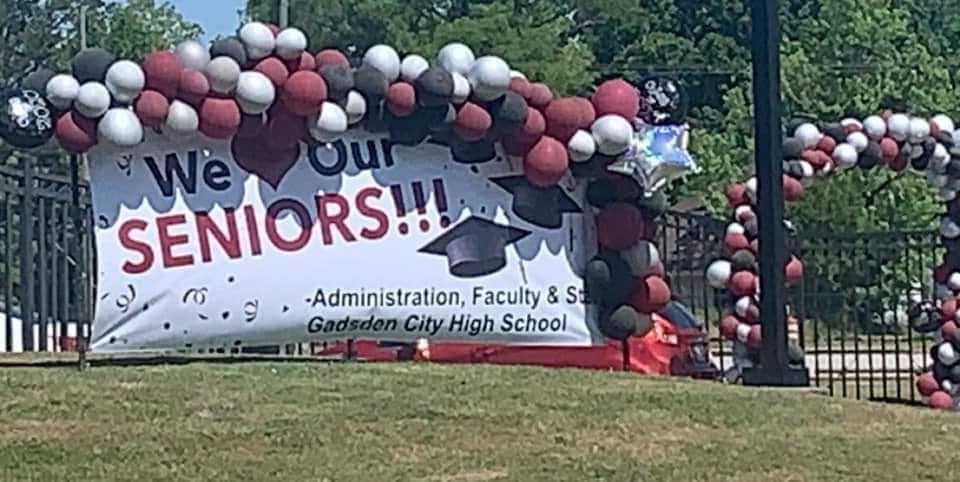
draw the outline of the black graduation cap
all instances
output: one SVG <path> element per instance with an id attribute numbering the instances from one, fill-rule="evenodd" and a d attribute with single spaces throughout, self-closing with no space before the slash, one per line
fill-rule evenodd
<path id="1" fill-rule="evenodd" d="M 562 216 L 564 212 L 578 213 L 583 211 L 570 196 L 560 186 L 540 187 L 530 184 L 523 175 L 491 179 L 494 183 L 513 194 L 512 209 L 515 214 L 522 219 L 539 227 L 550 229 L 556 229 L 562 227 Z"/>
<path id="2" fill-rule="evenodd" d="M 448 260 L 450 273 L 454 276 L 463 278 L 478 277 L 494 273 L 506 265 L 506 246 L 527 237 L 531 232 L 505 225 L 501 225 L 479 217 L 473 216 L 451 228 L 418 251 L 422 253 L 446 256 Z"/>

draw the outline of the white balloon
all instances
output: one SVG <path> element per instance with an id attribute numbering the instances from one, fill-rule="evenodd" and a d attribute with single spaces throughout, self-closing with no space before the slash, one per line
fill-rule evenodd
<path id="1" fill-rule="evenodd" d="M 211 90 L 223 94 L 229 94 L 233 93 L 237 86 L 241 72 L 241 68 L 237 62 L 233 58 L 226 56 L 219 56 L 210 61 L 204 70 L 204 72 L 210 83 Z"/>
<path id="2" fill-rule="evenodd" d="M 367 110 L 367 104 L 365 99 L 362 94 L 354 90 L 349 91 L 345 101 L 343 103 L 343 108 L 347 116 L 348 124 L 352 125 L 362 120 Z"/>
<path id="3" fill-rule="evenodd" d="M 952 119 L 948 116 L 944 114 L 937 114 L 931 119 L 931 123 L 935 124 L 941 132 L 945 132 L 952 133 L 955 129 L 955 125 Z"/>
<path id="4" fill-rule="evenodd" d="M 837 145 L 833 152 L 832 157 L 837 164 L 838 167 L 845 168 L 849 168 L 856 165 L 858 158 L 858 152 L 855 146 L 849 143 L 842 143 Z"/>
<path id="5" fill-rule="evenodd" d="M 757 200 L 758 181 L 756 177 L 751 177 L 744 183 L 746 190 L 747 195 L 754 204 Z"/>
<path id="6" fill-rule="evenodd" d="M 286 28 L 277 35 L 275 41 L 275 48 L 277 55 L 286 60 L 293 60 L 299 58 L 307 47 L 307 39 L 304 33 L 300 30 L 296 28 Z"/>
<path id="7" fill-rule="evenodd" d="M 752 303 L 751 296 L 745 296 L 738 299 L 735 303 L 735 307 L 734 307 L 736 314 L 741 317 L 745 317 Z"/>
<path id="8" fill-rule="evenodd" d="M 272 81 L 263 74 L 257 71 L 245 71 L 240 74 L 237 84 L 236 91 L 236 101 L 243 112 L 254 115 L 266 112 L 272 105 L 276 98 L 276 90 Z"/>
<path id="9" fill-rule="evenodd" d="M 483 101 L 491 101 L 500 97 L 505 94 L 509 87 L 511 78 L 509 65 L 501 58 L 494 56 L 485 56 L 476 60 L 470 70 L 467 76 L 471 86 L 474 96 Z"/>
<path id="10" fill-rule="evenodd" d="M 171 102 L 165 125 L 167 130 L 174 133 L 185 134 L 196 132 L 199 127 L 199 116 L 195 109 L 191 106 L 179 100 L 175 100 Z"/>
<path id="11" fill-rule="evenodd" d="M 800 140 L 806 148 L 813 147 L 820 141 L 822 134 L 818 128 L 813 123 L 802 123 L 795 131 L 794 136 Z"/>
<path id="12" fill-rule="evenodd" d="M 954 291 L 960 291 L 960 273 L 954 271 L 948 278 L 946 283 L 949 288 Z M 960 315 L 960 313 L 957 314 Z"/>
<path id="13" fill-rule="evenodd" d="M 742 343 L 746 343 L 748 339 L 751 330 L 751 326 L 745 323 L 741 323 L 737 326 L 736 333 L 736 337 L 738 341 Z"/>
<path id="14" fill-rule="evenodd" d="M 823 177 L 828 175 L 835 169 L 836 163 L 834 162 L 826 162 L 821 169 L 817 170 L 815 174 L 819 177 Z"/>
<path id="15" fill-rule="evenodd" d="M 528 80 L 526 76 L 522 72 L 515 70 L 511 70 L 510 75 L 511 79 L 515 78 L 519 78 L 524 80 Z"/>
<path id="16" fill-rule="evenodd" d="M 258 60 L 271 55 L 276 46 L 276 38 L 273 33 L 267 25 L 260 22 L 250 22 L 241 27 L 238 36 L 240 40 L 244 45 L 248 57 L 253 60 Z"/>
<path id="17" fill-rule="evenodd" d="M 898 141 L 904 141 L 907 137 L 910 125 L 910 120 L 908 116 L 904 114 L 892 114 L 887 121 L 887 132 L 892 138 Z"/>
<path id="18" fill-rule="evenodd" d="M 584 130 L 578 130 L 571 138 L 568 142 L 567 147 L 571 161 L 576 162 L 584 162 L 590 160 L 596 152 L 597 146 L 595 141 L 592 135 Z"/>
<path id="19" fill-rule="evenodd" d="M 105 80 L 105 84 L 115 100 L 121 103 L 128 104 L 132 102 L 140 93 L 143 89 L 145 84 L 145 74 L 140 66 L 132 61 L 125 60 L 121 60 L 112 64 L 106 73 Z"/>
<path id="20" fill-rule="evenodd" d="M 948 217 L 942 217 L 939 226 L 939 230 L 942 236 L 948 239 L 954 239 L 960 236 L 960 227 Z"/>
<path id="21" fill-rule="evenodd" d="M 634 245 L 627 249 L 620 252 L 621 256 L 631 269 L 631 273 L 636 277 L 641 277 L 649 273 L 650 269 L 660 262 L 660 255 L 656 246 L 651 242 L 644 240 L 639 240 Z"/>
<path id="22" fill-rule="evenodd" d="M 915 143 L 923 142 L 925 138 L 929 136 L 930 132 L 930 126 L 929 122 L 921 118 L 913 118 L 909 120 L 908 131 L 908 137 L 910 142 Z"/>
<path id="23" fill-rule="evenodd" d="M 950 367 L 960 361 L 960 356 L 953 346 L 951 342 L 943 342 L 937 349 L 937 356 L 940 362 Z"/>
<path id="24" fill-rule="evenodd" d="M 46 85 L 46 97 L 50 103 L 59 109 L 65 110 L 70 108 L 79 95 L 80 89 L 80 85 L 78 81 L 70 75 L 60 74 L 51 78 Z"/>
<path id="25" fill-rule="evenodd" d="M 180 60 L 184 67 L 190 69 L 202 72 L 211 59 L 209 49 L 196 40 L 188 40 L 181 43 L 176 47 L 175 54 Z"/>
<path id="26" fill-rule="evenodd" d="M 143 139 L 143 127 L 140 121 L 133 111 L 126 108 L 114 108 L 109 110 L 103 117 L 98 124 L 98 137 L 120 147 L 132 147 L 138 145 Z"/>
<path id="27" fill-rule="evenodd" d="M 714 288 L 719 289 L 725 289 L 732 274 L 732 266 L 730 262 L 726 260 L 716 260 L 709 265 L 706 271 L 706 278 L 709 285 Z"/>
<path id="28" fill-rule="evenodd" d="M 468 79 L 461 74 L 456 72 L 451 72 L 454 88 L 451 98 L 452 103 L 459 105 L 465 103 L 468 99 L 471 93 L 471 87 Z"/>
<path id="29" fill-rule="evenodd" d="M 946 187 L 940 189 L 940 193 L 942 198 L 945 202 L 950 202 L 957 198 L 957 191 Z"/>
<path id="30" fill-rule="evenodd" d="M 472 50 L 467 46 L 461 43 L 450 43 L 441 48 L 438 55 L 438 63 L 445 69 L 450 72 L 465 75 L 470 71 L 476 58 Z"/>
<path id="31" fill-rule="evenodd" d="M 337 104 L 330 102 L 324 102 L 320 113 L 316 116 L 308 121 L 308 129 L 311 136 L 316 140 L 320 142 L 333 142 L 342 136 L 348 130 L 348 120 L 346 112 Z"/>
<path id="32" fill-rule="evenodd" d="M 404 81 L 412 83 L 425 71 L 429 68 L 429 62 L 423 57 L 415 54 L 406 56 L 403 60 L 400 67 L 400 73 L 401 77 Z"/>
<path id="33" fill-rule="evenodd" d="M 401 62 L 398 54 L 395 49 L 387 45 L 381 44 L 373 46 L 366 51 L 362 59 L 363 64 L 374 68 L 384 74 L 388 81 L 392 83 L 398 79 L 400 75 Z"/>
<path id="34" fill-rule="evenodd" d="M 842 120 L 841 119 L 840 124 L 848 131 L 846 132 L 851 132 L 851 127 L 853 131 L 863 131 L 863 125 L 858 119 L 852 118 L 846 118 Z"/>
<path id="35" fill-rule="evenodd" d="M 937 143 L 934 148 L 928 167 L 929 170 L 937 172 L 943 172 L 950 161 L 950 154 L 945 146 L 941 143 Z"/>
<path id="36" fill-rule="evenodd" d="M 846 143 L 854 147 L 857 153 L 861 153 L 867 148 L 869 144 L 869 140 L 867 136 L 862 132 L 853 132 L 848 135 L 846 139 Z"/>
<path id="37" fill-rule="evenodd" d="M 622 153 L 627 150 L 631 143 L 633 138 L 633 127 L 626 119 L 618 115 L 609 114 L 601 117 L 594 122 L 591 127 L 591 132 L 597 144 L 597 151 L 605 155 L 617 155 Z"/>
<path id="38" fill-rule="evenodd" d="M 938 189 L 945 187 L 949 183 L 949 178 L 945 175 L 930 171 L 926 171 L 926 176 L 927 182 L 932 186 Z"/>
<path id="39" fill-rule="evenodd" d="M 92 81 L 85 83 L 80 87 L 77 98 L 74 103 L 75 109 L 82 115 L 88 118 L 93 119 L 99 118 L 105 114 L 110 107 L 111 99 L 108 89 L 102 84 L 98 82 Z"/>
<path id="40" fill-rule="evenodd" d="M 814 176 L 815 170 L 811 164 L 806 161 L 801 160 L 796 164 L 800 166 L 802 174 L 804 181 Z"/>
<path id="41" fill-rule="evenodd" d="M 733 235 L 741 234 L 745 234 L 746 231 L 743 225 L 735 222 L 728 225 L 726 230 L 726 234 L 735 234 Z"/>
<path id="42" fill-rule="evenodd" d="M 864 119 L 863 124 L 864 131 L 871 139 L 878 140 L 885 136 L 887 129 L 887 123 L 879 116 L 873 115 Z"/>
<path id="43" fill-rule="evenodd" d="M 752 206 L 748 205 L 740 205 L 735 210 L 735 217 L 738 221 L 743 222 L 750 219 L 755 219 L 756 215 L 753 210 Z"/>

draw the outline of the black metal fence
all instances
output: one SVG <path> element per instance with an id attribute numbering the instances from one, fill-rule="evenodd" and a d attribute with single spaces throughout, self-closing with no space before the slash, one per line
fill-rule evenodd
<path id="1" fill-rule="evenodd" d="M 790 250 L 804 262 L 803 282 L 788 289 L 789 312 L 801 321 L 800 337 L 812 383 L 842 397 L 916 403 L 919 397 L 913 386 L 913 376 L 929 363 L 930 338 L 910 330 L 907 318 L 908 308 L 918 301 L 932 298 L 932 270 L 942 255 L 938 233 L 930 231 L 858 232 L 806 231 L 790 239 Z M 728 221 L 699 214 L 668 213 L 662 221 L 658 244 L 675 295 L 705 321 L 709 329 L 712 357 L 722 371 L 733 363 L 732 343 L 719 336 L 719 322 L 726 308 L 724 298 L 705 282 L 704 274 L 708 265 L 723 254 L 723 238 Z"/>
<path id="2" fill-rule="evenodd" d="M 932 269 L 942 253 L 936 232 L 910 232 L 874 233 L 807 232 L 791 239 L 791 250 L 803 260 L 806 272 L 801 283 L 787 291 L 792 313 L 801 320 L 801 340 L 812 382 L 839 396 L 882 400 L 917 401 L 912 381 L 914 373 L 927 363 L 930 340 L 909 330 L 906 313 L 911 303 L 931 296 Z M 43 166 L 64 162 L 60 159 L 24 159 L 14 166 L 0 166 L 0 352 L 74 350 L 78 333 L 88 334 L 93 312 L 94 250 L 89 195 L 85 182 L 73 183 L 72 177 L 52 174 Z M 723 372 L 733 364 L 733 345 L 719 336 L 718 324 L 726 308 L 725 299 L 706 283 L 703 276 L 708 264 L 721 255 L 727 221 L 702 214 L 667 213 L 662 221 L 657 243 L 676 298 L 683 302 L 708 325 L 713 360 Z"/>
<path id="3" fill-rule="evenodd" d="M 17 164 L 0 166 L 0 352 L 41 351 L 72 351 L 77 349 L 78 335 L 88 333 L 94 304 L 92 300 L 94 264 L 93 233 L 91 224 L 89 195 L 85 182 L 74 182 L 70 177 L 51 174 L 46 167 L 62 161 L 59 157 L 43 158 L 19 158 Z"/>

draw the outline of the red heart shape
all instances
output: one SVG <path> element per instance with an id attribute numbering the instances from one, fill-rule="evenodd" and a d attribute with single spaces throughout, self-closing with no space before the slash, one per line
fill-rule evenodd
<path id="1" fill-rule="evenodd" d="M 249 173 L 255 175 L 269 184 L 276 190 L 285 175 L 294 165 L 300 154 L 300 148 L 299 143 L 279 148 L 271 148 L 262 135 L 251 137 L 245 137 L 235 136 L 231 144 L 231 150 L 233 158 L 240 167 Z"/>

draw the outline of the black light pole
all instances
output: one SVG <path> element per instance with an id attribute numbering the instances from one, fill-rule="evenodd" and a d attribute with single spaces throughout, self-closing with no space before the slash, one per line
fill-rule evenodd
<path id="1" fill-rule="evenodd" d="M 755 385 L 798 386 L 810 385 L 806 368 L 790 366 L 788 361 L 784 286 L 785 240 L 783 223 L 784 213 L 782 170 L 781 120 L 782 110 L 779 54 L 780 40 L 780 27 L 778 14 L 779 0 L 753 0 L 751 10 L 752 28 L 753 84 L 755 130 L 755 161 L 758 190 L 757 209 L 759 233 L 760 309 L 762 324 L 762 343 L 759 366 L 743 372 L 744 384 Z"/>

